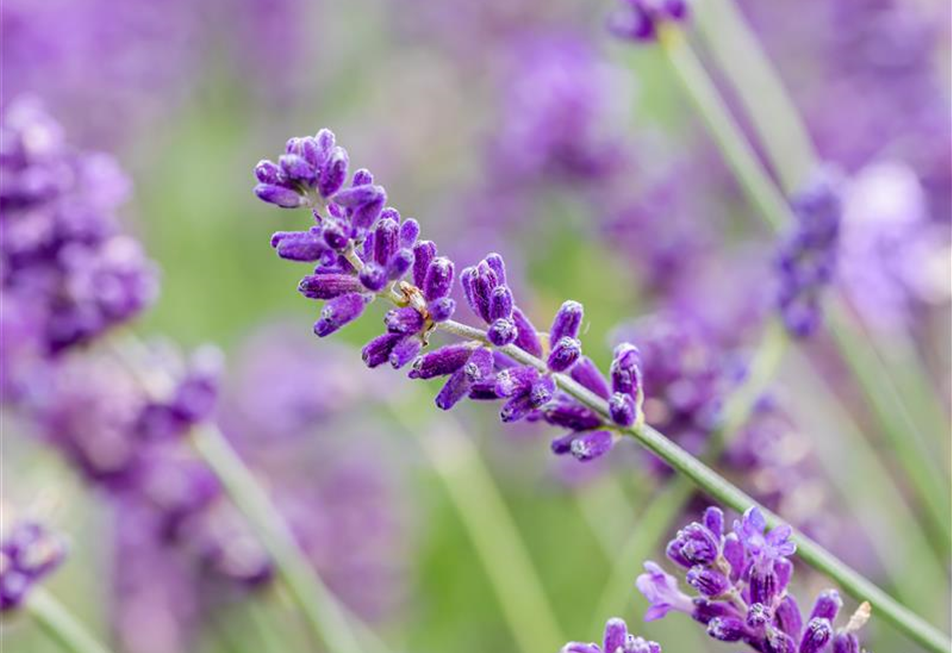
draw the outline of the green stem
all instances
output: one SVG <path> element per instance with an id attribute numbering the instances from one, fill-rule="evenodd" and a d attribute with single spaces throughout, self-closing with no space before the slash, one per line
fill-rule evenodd
<path id="1" fill-rule="evenodd" d="M 892 379 L 879 358 L 848 316 L 842 300 L 837 296 L 830 296 L 828 303 L 828 324 L 840 351 L 866 395 L 886 434 L 896 449 L 921 503 L 926 507 L 933 529 L 942 535 L 946 544 L 952 541 L 948 492 L 941 474 L 936 472 L 936 463 L 930 456 L 924 455 L 921 443 L 925 438 L 907 410 Z M 737 123 L 731 115 L 713 82 L 677 27 L 662 26 L 660 43 L 675 72 L 751 201 L 769 225 L 778 230 L 792 221 L 786 201 L 758 162 L 755 154 Z"/>
<path id="2" fill-rule="evenodd" d="M 948 636 L 911 611 L 818 544 L 795 529 L 793 539 L 797 543 L 799 558 L 837 582 L 846 591 L 858 600 L 869 601 L 876 613 L 914 640 L 934 653 L 947 653 L 952 644 Z M 656 455 L 716 501 L 739 512 L 760 504 L 649 425 L 640 425 L 619 430 Z M 610 423 L 610 411 L 606 401 L 563 374 L 553 374 L 556 383 L 563 391 L 605 418 L 606 423 Z M 438 328 L 462 338 L 488 343 L 484 331 L 452 321 L 439 323 Z M 546 363 L 511 344 L 499 349 L 514 360 L 547 373 Z M 780 517 L 765 508 L 761 508 L 770 527 L 785 523 Z"/>
<path id="3" fill-rule="evenodd" d="M 600 599 L 594 618 L 596 622 L 609 614 L 614 614 L 630 592 L 631 580 L 640 572 L 640 566 L 670 529 L 674 520 L 679 518 L 695 490 L 694 485 L 684 477 L 675 477 L 653 498 L 637 523 L 637 527 L 621 548 L 613 552 L 614 565 Z M 712 437 L 705 453 L 706 460 L 713 460 L 731 443 L 751 414 L 756 403 L 770 382 L 783 357 L 786 339 L 781 326 L 771 321 L 752 360 L 749 373 L 743 385 L 730 395 L 724 410 L 724 423 Z"/>
<path id="4" fill-rule="evenodd" d="M 110 653 L 109 649 L 97 641 L 79 620 L 62 604 L 42 587 L 33 587 L 30 591 L 23 607 L 52 640 L 56 641 L 64 650 L 73 653 Z"/>
<path id="5" fill-rule="evenodd" d="M 246 518 L 272 559 L 279 575 L 305 617 L 310 629 L 331 653 L 360 653 L 365 650 L 385 650 L 383 646 L 357 618 L 349 614 L 314 571 L 312 566 L 301 552 L 287 526 L 264 490 L 215 426 L 206 424 L 194 427 L 190 438 L 195 448 L 219 479 L 232 500 Z M 361 646 L 360 639 L 367 643 L 367 649 Z"/>
<path id="6" fill-rule="evenodd" d="M 459 423 L 449 416 L 442 417 L 428 427 L 412 421 L 405 406 L 389 410 L 392 417 L 402 423 L 406 431 L 414 435 L 440 477 L 482 563 L 514 639 L 523 653 L 556 650 L 565 642 L 556 616 L 549 602 L 543 585 L 513 518 L 497 485 L 475 446 L 463 432 Z"/>

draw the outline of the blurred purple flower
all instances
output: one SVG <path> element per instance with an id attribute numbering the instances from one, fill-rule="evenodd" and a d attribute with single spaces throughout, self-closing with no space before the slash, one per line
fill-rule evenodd
<path id="1" fill-rule="evenodd" d="M 64 541 L 38 522 L 30 521 L 18 521 L 3 530 L 0 536 L 0 612 L 4 612 L 17 608 L 25 599 L 31 587 L 58 567 L 66 557 L 66 547 Z"/>

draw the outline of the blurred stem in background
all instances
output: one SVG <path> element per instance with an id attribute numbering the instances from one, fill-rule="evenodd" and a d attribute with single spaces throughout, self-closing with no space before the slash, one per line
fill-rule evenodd
<path id="1" fill-rule="evenodd" d="M 724 74 L 727 81 L 742 103 L 779 179 L 782 189 L 788 196 L 797 191 L 821 161 L 798 110 L 782 82 L 779 74 L 733 0 L 708 0 L 700 6 L 698 24 L 708 52 Z M 865 333 L 879 355 L 889 363 L 889 371 L 902 375 L 893 385 L 893 389 L 901 395 L 927 433 L 931 433 L 936 441 L 947 442 L 949 422 L 941 400 L 929 379 L 910 334 L 905 330 L 890 334 L 890 343 L 885 343 L 870 332 Z M 862 328 L 854 324 L 840 329 L 850 334 Z M 898 355 L 890 355 L 889 351 L 897 351 Z"/>
<path id="2" fill-rule="evenodd" d="M 525 543 L 499 489 L 476 447 L 459 422 L 449 414 L 433 416 L 432 406 L 419 395 L 402 398 L 399 406 L 387 406 L 387 416 L 400 424 L 417 441 L 439 475 L 481 561 L 515 641 L 523 653 L 558 650 L 565 641 L 558 621 Z M 415 419 L 418 415 L 427 415 L 433 418 L 427 421 Z"/>
<path id="3" fill-rule="evenodd" d="M 50 638 L 58 643 L 64 651 L 72 653 L 111 653 L 108 649 L 94 638 L 77 618 L 51 594 L 41 586 L 32 587 L 23 607 Z"/>
<path id="4" fill-rule="evenodd" d="M 886 575 L 890 578 L 899 596 L 906 604 L 940 622 L 948 618 L 947 574 L 944 560 L 937 555 L 921 532 L 902 494 L 890 480 L 889 475 L 848 413 L 836 401 L 830 400 L 834 395 L 826 380 L 816 373 L 801 354 L 795 352 L 791 357 L 793 370 L 799 378 L 805 379 L 791 399 L 805 434 L 810 433 L 812 442 L 829 479 L 848 505 L 853 516 L 867 531 L 868 539 Z M 863 477 L 877 479 L 871 483 L 858 484 L 854 480 Z M 848 457 L 842 455 L 844 443 L 849 453 Z M 838 437 L 828 437 L 828 431 L 835 431 Z"/>
<path id="5" fill-rule="evenodd" d="M 641 565 L 659 545 L 675 523 L 682 519 L 685 507 L 696 491 L 694 485 L 683 477 L 674 477 L 650 501 L 630 536 L 620 548 L 612 552 L 613 566 L 593 617 L 593 624 L 597 626 L 607 615 L 616 613 L 629 602 L 633 580 L 641 571 Z M 744 383 L 733 392 L 725 405 L 723 425 L 712 436 L 704 456 L 707 461 L 714 461 L 739 432 L 772 380 L 783 358 L 787 340 L 781 324 L 774 320 L 769 323 L 752 360 Z"/>
<path id="6" fill-rule="evenodd" d="M 272 559 L 276 571 L 304 616 L 310 630 L 330 653 L 361 653 L 365 651 L 385 652 L 387 648 L 359 618 L 349 612 L 323 582 L 299 547 L 293 535 L 265 490 L 232 447 L 215 424 L 205 423 L 195 427 L 189 435 L 190 443 L 220 481 L 226 493 L 247 520 L 250 527 Z M 148 392 L 167 382 L 146 364 L 145 346 L 130 333 L 122 337 L 113 337 L 109 343 L 116 358 L 130 370 Z"/>
<path id="7" fill-rule="evenodd" d="M 930 526 L 942 539 L 944 550 L 952 541 L 952 525 L 950 521 L 950 504 L 946 481 L 924 444 L 925 437 L 911 417 L 879 355 L 849 315 L 841 297 L 830 293 L 826 303 L 827 323 L 839 350 L 874 410 L 884 433 L 889 439 L 929 519 Z M 789 208 L 783 196 L 759 163 L 755 153 L 716 87 L 680 30 L 672 25 L 661 25 L 660 43 L 684 89 L 693 102 L 743 188 L 768 224 L 776 231 L 791 222 Z M 774 124 L 773 129 L 782 129 Z"/>

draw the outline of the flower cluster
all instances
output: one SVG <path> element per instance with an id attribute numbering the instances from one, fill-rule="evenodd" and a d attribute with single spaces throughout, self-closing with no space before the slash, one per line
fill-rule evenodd
<path id="1" fill-rule="evenodd" d="M 66 554 L 66 546 L 62 539 L 49 531 L 41 524 L 31 521 L 18 521 L 0 538 L 0 612 L 11 610 L 21 605 L 31 587 L 59 566 Z"/>
<path id="2" fill-rule="evenodd" d="M 838 175 L 825 169 L 818 172 L 805 188 L 792 199 L 791 206 L 798 220 L 795 230 L 785 238 L 781 244 L 777 261 L 780 283 L 778 303 L 782 319 L 789 332 L 796 337 L 807 337 L 815 331 L 821 320 L 820 299 L 821 292 L 832 280 L 835 268 L 842 210 Z"/>
<path id="3" fill-rule="evenodd" d="M 666 22 L 684 22 L 689 17 L 689 0 L 622 0 L 623 6 L 615 11 L 610 18 L 609 27 L 613 33 L 622 38 L 639 41 L 655 41 L 658 37 L 658 26 Z"/>
<path id="4" fill-rule="evenodd" d="M 820 653 L 832 650 L 836 653 L 859 653 L 859 643 L 855 633 L 869 617 L 869 605 L 864 603 L 845 627 L 836 630 L 833 625 L 843 603 L 835 590 L 822 591 L 805 621 L 795 598 L 787 592 L 794 566 L 789 559 L 796 551 L 789 526 L 779 526 L 767 532 L 765 518 L 755 506 L 734 523 L 733 532 L 725 533 L 725 517 L 719 508 L 709 507 L 699 522 L 692 522 L 678 532 L 666 549 L 667 558 L 686 571 L 686 582 L 698 593 L 693 598 L 679 589 L 678 580 L 652 561 L 646 562 L 645 573 L 638 577 L 636 585 L 652 605 L 645 616 L 647 620 L 659 619 L 674 611 L 686 613 L 707 627 L 707 632 L 712 638 L 726 642 L 743 642 L 755 651 L 770 653 Z"/>
<path id="5" fill-rule="evenodd" d="M 515 302 L 502 257 L 494 253 L 461 272 L 459 279 L 467 305 L 487 327 L 475 338 L 422 353 L 434 328 L 451 319 L 457 305 L 450 296 L 455 278 L 455 264 L 447 258 L 438 256 L 435 243 L 418 239 L 421 230 L 416 220 L 402 220 L 396 208 L 382 208 L 387 194 L 365 169 L 355 171 L 350 187 L 344 188 L 349 157 L 326 128 L 313 137 L 291 138 L 278 162 L 262 161 L 256 168 L 258 198 L 285 208 L 308 207 L 317 223 L 306 231 L 276 233 L 271 241 L 281 258 L 317 264 L 313 274 L 303 277 L 298 290 L 308 298 L 326 301 L 314 332 L 323 338 L 360 316 L 373 296 L 385 297 L 397 305 L 385 315 L 386 332 L 364 345 L 363 360 L 371 369 L 389 362 L 396 370 L 411 362 L 410 379 L 447 378 L 435 401 L 445 411 L 467 397 L 476 400 L 505 400 L 500 413 L 503 422 L 542 419 L 572 431 L 552 444 L 555 453 L 571 453 L 581 460 L 593 460 L 610 449 L 615 439 L 602 417 L 558 390 L 554 374 L 566 374 L 609 403 L 612 424 L 626 428 L 640 422 L 643 397 L 640 353 L 632 344 L 616 347 L 610 384 L 583 353 L 578 337 L 584 315 L 582 304 L 567 300 L 556 313 L 548 336 L 541 334 Z M 521 364 L 504 350 L 511 346 L 538 360 L 537 364 Z M 412 283 L 402 279 L 412 269 Z"/>
<path id="6" fill-rule="evenodd" d="M 57 353 L 75 344 L 89 341 L 110 327 L 129 320 L 151 302 L 156 292 L 156 274 L 136 241 L 120 232 L 115 211 L 128 195 L 130 184 L 113 159 L 105 154 L 73 151 L 66 143 L 62 128 L 34 100 L 20 97 L 4 108 L 2 120 L 4 143 L 0 163 L 3 182 L 0 188 L 0 228 L 3 236 L 0 257 L 5 303 L 26 305 L 39 354 Z"/>
<path id="7" fill-rule="evenodd" d="M 627 625 L 622 619 L 612 618 L 607 621 L 601 646 L 595 643 L 569 642 L 561 649 L 561 653 L 662 653 L 660 645 L 652 641 L 648 641 L 629 633 Z"/>

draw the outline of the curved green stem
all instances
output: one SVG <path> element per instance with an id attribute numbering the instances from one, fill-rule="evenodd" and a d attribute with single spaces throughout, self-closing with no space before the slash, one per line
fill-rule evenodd
<path id="1" fill-rule="evenodd" d="M 39 626 L 45 631 L 48 636 L 59 644 L 63 650 L 72 653 L 110 653 L 109 649 L 99 642 L 73 614 L 51 594 L 42 587 L 33 587 L 30 591 L 23 607 L 28 611 Z"/>
<path id="2" fill-rule="evenodd" d="M 438 473 L 482 563 L 511 632 L 519 647 L 525 653 L 558 649 L 565 642 L 556 616 L 514 520 L 497 485 L 475 446 L 452 417 L 443 416 L 428 426 L 411 421 L 405 407 L 390 409 L 389 414 L 413 434 Z"/>
<path id="3" fill-rule="evenodd" d="M 940 534 L 946 547 L 952 540 L 949 494 L 944 479 L 935 462 L 923 447 L 924 436 L 911 416 L 890 375 L 877 354 L 849 316 L 842 298 L 832 294 L 827 303 L 828 325 L 840 352 L 856 378 L 904 467 L 921 503 L 926 509 L 933 529 Z M 792 221 L 786 200 L 758 162 L 756 155 L 726 106 L 718 90 L 680 31 L 676 27 L 665 25 L 660 32 L 660 43 L 675 72 L 751 201 L 769 225 L 778 230 Z"/>
<path id="4" fill-rule="evenodd" d="M 914 640 L 935 653 L 947 653 L 952 644 L 948 636 L 911 611 L 811 539 L 794 529 L 793 539 L 797 543 L 799 558 L 837 582 L 846 591 L 858 600 L 868 601 L 877 614 Z M 728 507 L 740 512 L 759 503 L 649 425 L 644 424 L 619 430 L 656 455 L 713 499 Z M 610 411 L 606 401 L 563 374 L 552 374 L 560 389 L 600 415 L 610 424 Z M 474 340 L 489 344 L 484 331 L 452 321 L 438 324 L 440 329 L 466 339 Z M 516 361 L 546 372 L 546 363 L 511 344 L 498 349 Z M 773 512 L 761 507 L 768 524 L 773 527 L 785 522 Z"/>
<path id="5" fill-rule="evenodd" d="M 326 648 L 333 653 L 361 653 L 368 650 L 384 651 L 385 647 L 356 617 L 350 614 L 320 579 L 297 545 L 292 534 L 265 492 L 237 454 L 214 425 L 204 424 L 194 428 L 190 438 L 194 447 L 220 480 L 229 496 L 246 518 L 272 559 L 279 575 L 305 617 L 310 628 Z"/>

